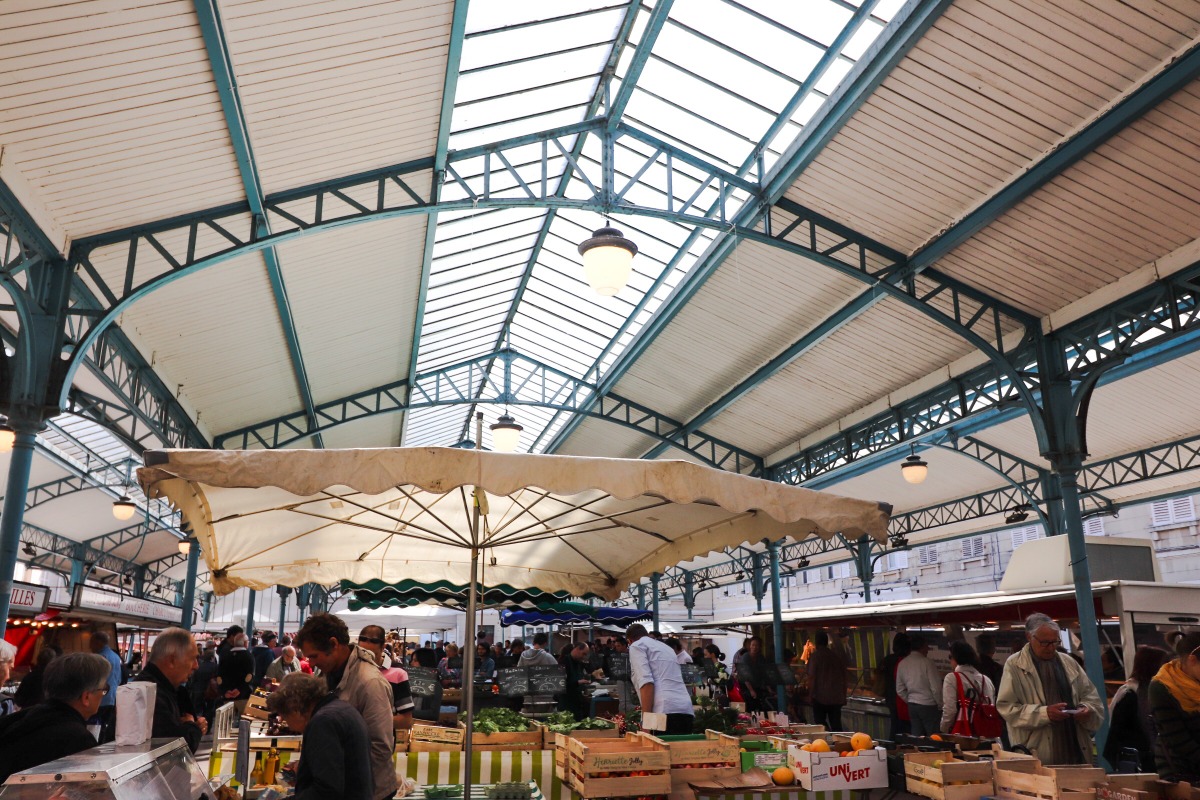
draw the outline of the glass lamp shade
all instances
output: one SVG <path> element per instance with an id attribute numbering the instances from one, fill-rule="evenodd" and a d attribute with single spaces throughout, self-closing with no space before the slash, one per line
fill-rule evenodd
<path id="1" fill-rule="evenodd" d="M 189 556 L 192 546 L 192 542 L 189 540 L 180 540 L 178 543 L 178 549 L 180 554 L 184 556 Z"/>
<path id="2" fill-rule="evenodd" d="M 928 464 L 915 455 L 911 455 L 905 459 L 901 466 L 902 474 L 904 480 L 911 484 L 920 484 L 926 479 L 928 472 Z"/>
<path id="3" fill-rule="evenodd" d="M 15 442 L 15 431 L 7 423 L 0 425 L 0 452 L 8 452 L 12 450 Z"/>
<path id="4" fill-rule="evenodd" d="M 512 416 L 505 414 L 500 416 L 497 422 L 490 426 L 494 447 L 497 452 L 515 452 L 520 440 L 520 435 L 523 430 L 523 426 L 519 425 Z"/>
<path id="5" fill-rule="evenodd" d="M 113 502 L 113 516 L 120 521 L 126 521 L 132 518 L 138 508 L 129 497 L 124 495 L 119 499 Z"/>
<path id="6" fill-rule="evenodd" d="M 578 246 L 578 250 L 583 259 L 585 276 L 591 289 L 601 296 L 613 296 L 623 289 L 628 282 L 631 273 L 633 256 L 638 252 L 637 246 L 631 241 L 625 238 L 620 230 L 614 227 L 606 226 L 595 231 L 592 237 L 586 240 Z"/>

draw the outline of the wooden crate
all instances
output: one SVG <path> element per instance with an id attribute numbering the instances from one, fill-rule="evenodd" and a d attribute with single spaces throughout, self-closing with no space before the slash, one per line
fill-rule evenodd
<path id="1" fill-rule="evenodd" d="M 576 730 L 566 734 L 546 730 L 545 734 L 548 740 L 546 749 L 554 749 L 556 773 L 561 780 L 565 780 L 567 762 L 569 753 L 569 740 L 574 739 L 584 740 L 607 739 L 619 739 L 619 729 L 614 727 L 610 729 L 596 729 Z"/>
<path id="2" fill-rule="evenodd" d="M 395 737 L 395 753 L 406 753 L 409 749 L 409 729 L 397 729 L 394 731 Z"/>
<path id="3" fill-rule="evenodd" d="M 1063 790 L 1075 790 L 1090 791 L 1105 780 L 1104 769 L 1081 766 L 1044 766 L 1036 759 L 1002 759 L 991 762 L 996 796 L 1010 800 L 1062 800 Z M 1076 796 L 1073 800 L 1088 800 L 1082 796 Z"/>
<path id="4" fill-rule="evenodd" d="M 709 729 L 702 738 L 677 739 L 669 737 L 665 739 L 643 733 L 638 735 L 666 746 L 670 755 L 672 781 L 677 785 L 685 784 L 691 781 L 702 781 L 737 776 L 740 772 L 740 743 L 737 738 Z"/>
<path id="5" fill-rule="evenodd" d="M 1158 800 L 1163 794 L 1162 783 L 1154 772 L 1147 774 L 1116 774 L 1108 775 L 1106 783 L 1097 787 L 1097 800 Z"/>
<path id="6" fill-rule="evenodd" d="M 414 752 L 462 751 L 465 738 L 465 729 L 424 725 L 415 725 L 410 729 L 409 738 L 409 751 Z"/>
<path id="7" fill-rule="evenodd" d="M 256 689 L 249 697 L 245 708 L 242 715 L 242 719 L 263 720 L 269 720 L 269 712 L 266 705 L 267 695 Z"/>
<path id="8" fill-rule="evenodd" d="M 663 795 L 671 793 L 670 756 L 665 746 L 644 737 L 632 734 L 623 739 L 601 739 L 581 740 L 572 738 L 568 740 L 567 778 L 571 788 L 583 798 L 617 797 Z M 636 775 L 628 774 L 635 772 L 647 774 Z"/>
<path id="9" fill-rule="evenodd" d="M 490 734 L 473 731 L 471 740 L 472 748 L 482 751 L 507 751 L 511 750 L 534 751 L 544 749 L 544 729 L 539 723 L 532 723 L 530 730 L 514 732 L 502 732 Z M 460 722 L 457 727 L 465 732 L 465 724 Z"/>
<path id="10" fill-rule="evenodd" d="M 1013 752 L 1003 750 L 1001 744 L 992 744 L 989 749 L 984 749 L 962 752 L 960 756 L 963 760 L 971 761 L 990 760 L 1037 760 L 1034 756 L 1027 754 Z"/>
<path id="11" fill-rule="evenodd" d="M 906 787 L 909 792 L 937 800 L 978 800 L 993 793 L 992 769 L 990 763 L 962 761 L 954 758 L 950 751 L 934 753 L 907 753 L 904 757 Z"/>

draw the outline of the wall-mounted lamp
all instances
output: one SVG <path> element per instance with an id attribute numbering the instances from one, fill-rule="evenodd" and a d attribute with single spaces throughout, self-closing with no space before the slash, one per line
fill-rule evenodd
<path id="1" fill-rule="evenodd" d="M 1008 524 L 1022 523 L 1028 519 L 1031 506 L 1027 504 L 1020 504 L 1011 509 L 1005 518 L 1005 522 Z"/>

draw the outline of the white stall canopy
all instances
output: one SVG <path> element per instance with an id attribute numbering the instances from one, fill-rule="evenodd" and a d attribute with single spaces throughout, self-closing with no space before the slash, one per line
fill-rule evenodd
<path id="1" fill-rule="evenodd" d="M 483 551 L 489 583 L 616 598 L 629 584 L 684 560 L 749 541 L 870 536 L 884 542 L 890 506 L 831 495 L 683 462 L 500 453 L 449 448 L 394 448 L 390 449 L 225 451 L 171 450 L 148 452 L 138 479 L 150 497 L 164 497 L 180 510 L 200 543 L 214 590 L 223 595 L 242 585 L 259 589 L 315 583 L 418 580 L 469 583 L 471 550 Z M 482 489 L 478 530 L 472 533 L 474 487 Z"/>

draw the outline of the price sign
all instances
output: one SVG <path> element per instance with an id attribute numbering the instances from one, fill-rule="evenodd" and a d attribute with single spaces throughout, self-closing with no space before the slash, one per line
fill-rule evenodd
<path id="1" fill-rule="evenodd" d="M 563 693 L 566 689 L 566 678 L 564 670 L 560 667 L 542 666 L 529 667 L 529 694 L 547 695 Z"/>
<path id="2" fill-rule="evenodd" d="M 409 684 L 412 695 L 419 697 L 431 697 L 436 696 L 440 687 L 440 681 L 435 670 L 421 667 L 411 667 L 407 670 L 409 678 Z"/>
<path id="3" fill-rule="evenodd" d="M 521 697 L 529 694 L 529 674 L 527 668 L 503 668 L 498 671 L 498 679 L 502 695 L 506 697 Z"/>
<path id="4" fill-rule="evenodd" d="M 704 677 L 702 669 L 694 664 L 681 664 L 682 679 L 685 684 L 699 684 L 704 682 Z"/>
<path id="5" fill-rule="evenodd" d="M 705 661 L 702 666 L 704 674 L 710 679 L 715 680 L 718 678 L 718 672 L 717 665 L 713 662 L 706 660 Z"/>
<path id="6" fill-rule="evenodd" d="M 631 671 L 628 653 L 612 653 L 609 657 L 609 677 L 618 680 L 631 680 Z"/>

